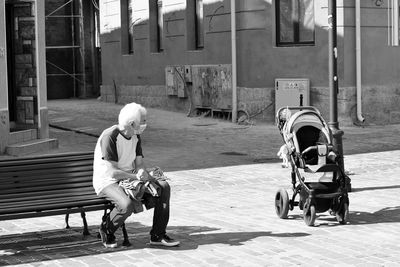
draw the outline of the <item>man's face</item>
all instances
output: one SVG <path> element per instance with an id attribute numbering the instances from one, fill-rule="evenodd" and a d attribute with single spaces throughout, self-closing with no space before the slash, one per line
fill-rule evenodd
<path id="1" fill-rule="evenodd" d="M 130 137 L 134 135 L 142 134 L 142 133 L 145 129 L 147 125 L 146 124 L 146 117 L 142 115 L 141 120 L 139 125 L 136 125 L 134 121 L 129 122 L 128 126 L 126 128 L 127 133 L 128 137 Z"/>

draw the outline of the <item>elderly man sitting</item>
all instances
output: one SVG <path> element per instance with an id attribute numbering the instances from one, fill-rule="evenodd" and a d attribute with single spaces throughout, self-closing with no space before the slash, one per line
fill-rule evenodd
<path id="1" fill-rule="evenodd" d="M 154 195 L 146 190 L 141 197 L 149 203 L 153 203 L 146 206 L 148 208 L 154 206 L 153 224 L 150 233 L 150 245 L 173 246 L 177 246 L 181 243 L 172 239 L 166 234 L 166 230 L 169 219 L 170 205 L 170 185 L 164 180 L 160 179 L 156 179 L 149 174 L 145 167 L 141 143 L 141 135 L 146 127 L 146 120 L 147 110 L 142 106 L 135 103 L 131 103 L 124 106 L 119 113 L 118 124 L 104 130 L 98 140 L 95 148 L 93 170 L 93 185 L 97 194 L 111 201 L 115 206 L 102 223 L 99 230 L 102 241 L 105 247 L 116 247 L 117 243 L 115 238 L 114 233 L 134 211 L 138 206 L 138 201 L 129 194 L 127 194 L 124 187 L 120 185 L 120 181 L 132 181 L 136 180 L 145 183 L 150 182 L 159 188 L 159 195 Z"/>

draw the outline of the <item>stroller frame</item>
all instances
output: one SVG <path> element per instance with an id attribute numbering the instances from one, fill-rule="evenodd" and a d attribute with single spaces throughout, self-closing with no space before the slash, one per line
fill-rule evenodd
<path id="1" fill-rule="evenodd" d="M 281 108 L 277 111 L 276 118 L 277 126 L 285 143 L 288 147 L 288 159 L 291 169 L 291 179 L 293 195 L 290 199 L 288 194 L 285 188 L 280 188 L 275 195 L 275 205 L 277 216 L 283 219 L 287 218 L 288 212 L 298 206 L 303 212 L 303 217 L 306 225 L 313 226 L 318 212 L 324 212 L 329 210 L 331 215 L 335 215 L 337 220 L 341 224 L 346 224 L 348 213 L 349 199 L 346 184 L 346 176 L 343 170 L 338 163 L 338 158 L 343 156 L 337 154 L 331 141 L 332 139 L 330 130 L 320 113 L 315 107 L 309 106 L 291 106 Z M 306 147 L 300 148 L 298 143 L 295 148 L 292 144 L 297 142 L 296 133 L 288 137 L 289 134 L 285 134 L 292 125 L 299 117 L 305 115 L 309 115 L 317 120 L 321 127 L 320 131 L 324 133 L 323 137 L 327 139 L 323 144 L 314 144 Z M 332 177 L 331 182 L 308 182 L 298 169 L 304 169 L 305 172 L 320 173 L 332 173 Z M 318 156 L 325 156 L 327 163 L 317 167 L 316 171 L 312 171 L 307 164 L 307 159 L 306 155 L 311 152 L 316 152 Z M 319 150 L 326 151 L 326 154 L 319 154 Z M 295 201 L 297 196 L 299 196 L 299 201 Z M 288 113 L 295 113 L 290 116 Z"/>

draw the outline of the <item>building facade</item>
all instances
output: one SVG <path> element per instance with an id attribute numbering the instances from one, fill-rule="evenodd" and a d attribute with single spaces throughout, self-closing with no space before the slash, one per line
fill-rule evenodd
<path id="1" fill-rule="evenodd" d="M 325 119 L 329 118 L 329 93 L 328 0 L 162 0 L 100 0 L 100 16 L 102 75 L 101 95 L 103 100 L 124 103 L 133 101 L 152 107 L 175 110 L 209 109 L 218 112 L 233 110 L 273 122 L 281 90 L 286 90 L 285 98 L 279 104 L 285 104 L 286 99 L 293 98 L 295 103 L 310 104 L 320 109 Z M 338 96 L 338 112 L 340 124 L 366 123 L 371 124 L 381 124 L 400 123 L 400 50 L 398 44 L 398 0 L 381 1 L 371 0 L 337 0 L 337 46 L 339 89 Z"/>
<path id="2" fill-rule="evenodd" d="M 49 147 L 58 144 L 49 139 L 46 78 L 45 43 L 45 30 L 44 1 L 22 0 L 0 0 L 0 7 L 0 154 L 7 152 L 11 154 L 28 153 L 30 149 Z M 10 147 L 24 142 L 24 146 Z M 33 144 L 37 140 L 41 140 L 40 144 Z M 26 142 L 32 142 L 29 146 Z"/>

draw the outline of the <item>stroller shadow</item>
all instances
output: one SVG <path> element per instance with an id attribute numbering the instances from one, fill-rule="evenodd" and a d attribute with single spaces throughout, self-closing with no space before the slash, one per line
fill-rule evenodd
<path id="1" fill-rule="evenodd" d="M 92 226 L 89 228 L 91 235 L 83 237 L 80 227 L 75 227 L 68 229 L 61 229 L 36 232 L 31 232 L 20 234 L 0 235 L 0 266 L 8 265 L 25 264 L 61 259 L 102 254 L 120 251 L 135 250 L 149 248 L 149 235 L 150 227 L 134 222 L 126 225 L 127 230 L 130 238 L 131 246 L 125 247 L 121 245 L 123 238 L 122 231 L 118 230 L 116 234 L 119 245 L 116 249 L 106 249 L 100 242 L 97 236 L 97 226 Z M 180 247 L 165 248 L 169 250 L 193 250 L 203 245 L 214 244 L 225 244 L 231 246 L 239 246 L 250 240 L 260 237 L 271 237 L 292 238 L 310 235 L 306 233 L 296 232 L 275 234 L 270 232 L 256 231 L 258 232 L 240 232 L 208 233 L 221 229 L 203 226 L 170 226 L 167 231 L 175 238 L 181 241 Z"/>
<path id="2" fill-rule="evenodd" d="M 388 186 L 372 187 L 356 188 L 352 188 L 352 192 L 357 192 L 373 190 L 377 190 L 392 189 L 396 189 L 400 188 L 400 185 L 394 185 L 392 186 Z"/>
<path id="3" fill-rule="evenodd" d="M 385 223 L 400 223 L 400 205 L 395 207 L 387 207 L 372 213 L 368 212 L 356 211 L 352 211 L 350 206 L 350 208 L 348 223 L 352 225 L 363 225 Z M 316 226 L 340 226 L 335 217 L 331 216 L 326 213 L 320 213 L 317 218 L 319 225 Z M 289 219 L 296 219 L 301 220 L 304 218 L 300 215 L 294 215 Z"/>
<path id="4" fill-rule="evenodd" d="M 350 206 L 348 224 L 355 225 L 363 225 L 385 223 L 400 223 L 400 206 L 395 207 L 387 207 L 372 213 L 368 212 L 356 211 L 352 211 Z M 316 227 L 322 227 L 327 226 L 331 227 L 336 226 L 341 226 L 336 220 L 335 216 L 329 215 L 327 212 L 317 214 Z M 299 214 L 293 214 L 288 216 L 288 220 L 296 220 L 303 221 L 303 216 Z"/>
<path id="5" fill-rule="evenodd" d="M 387 207 L 372 213 L 366 212 L 354 211 L 350 211 L 349 223 L 355 225 L 377 224 L 380 223 L 399 223 L 400 221 L 400 206 L 395 206 L 397 207 Z"/>

